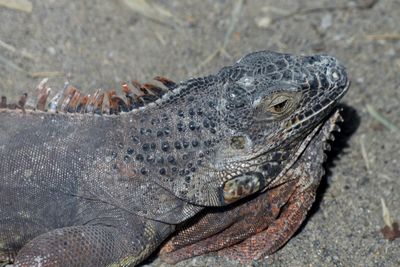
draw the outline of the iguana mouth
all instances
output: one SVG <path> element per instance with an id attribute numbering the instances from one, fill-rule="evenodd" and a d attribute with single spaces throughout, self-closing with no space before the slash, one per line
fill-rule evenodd
<path id="1" fill-rule="evenodd" d="M 330 101 L 329 103 L 325 105 L 320 109 L 308 116 L 298 121 L 294 124 L 292 124 L 290 128 L 285 129 L 284 132 L 289 132 L 294 129 L 297 125 L 300 125 L 306 121 L 308 121 L 314 117 L 318 115 L 328 109 L 335 105 L 347 92 L 350 86 L 350 80 L 348 79 L 345 85 L 342 90 L 335 98 L 335 99 Z"/>
<path id="2" fill-rule="evenodd" d="M 334 139 L 333 132 L 335 131 L 340 132 L 340 127 L 336 125 L 339 122 L 343 122 L 343 118 L 340 114 L 341 109 L 336 109 L 331 112 L 329 116 L 323 121 L 309 134 L 307 136 L 299 146 L 295 153 L 295 155 L 292 160 L 291 160 L 274 180 L 268 185 L 267 185 L 263 191 L 287 182 L 287 180 L 281 179 L 286 173 L 293 165 L 299 158 L 300 156 L 310 144 L 316 140 L 318 134 L 323 130 L 323 137 L 320 141 L 319 150 L 324 151 L 330 149 L 325 145 L 329 140 L 333 141 Z"/>
<path id="3" fill-rule="evenodd" d="M 287 182 L 289 180 L 284 177 L 300 157 L 307 147 L 316 139 L 319 132 L 323 130 L 324 132 L 323 140 L 319 140 L 321 141 L 320 149 L 324 150 L 326 141 L 332 138 L 331 132 L 340 130 L 336 123 L 343 120 L 338 109 L 335 110 L 335 111 L 316 127 L 314 128 L 312 132 L 307 135 L 294 152 L 294 155 L 290 161 L 286 163 L 284 167 L 274 179 L 268 181 L 267 178 L 262 175 L 262 173 L 254 170 L 249 172 L 244 171 L 232 178 L 227 180 L 224 184 L 224 200 L 226 203 L 230 203 L 261 190 L 263 192 L 271 188 Z M 251 166 L 256 167 L 256 168 L 264 164 L 260 162 Z"/>

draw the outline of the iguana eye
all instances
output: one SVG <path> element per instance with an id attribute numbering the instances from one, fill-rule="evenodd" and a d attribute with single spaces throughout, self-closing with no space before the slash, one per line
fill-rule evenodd
<path id="1" fill-rule="evenodd" d="M 285 100 L 271 107 L 271 111 L 273 111 L 275 113 L 282 113 L 287 105 L 288 100 Z"/>
<path id="2" fill-rule="evenodd" d="M 259 121 L 278 120 L 282 119 L 292 112 L 296 107 L 301 97 L 301 92 L 294 91 L 285 91 L 275 92 L 255 102 L 256 109 L 254 115 L 254 119 Z"/>
<path id="3" fill-rule="evenodd" d="M 274 98 L 268 106 L 267 109 L 270 112 L 276 114 L 282 114 L 286 112 L 287 110 L 291 108 L 292 104 L 292 99 L 287 96 L 279 96 L 275 98 Z"/>

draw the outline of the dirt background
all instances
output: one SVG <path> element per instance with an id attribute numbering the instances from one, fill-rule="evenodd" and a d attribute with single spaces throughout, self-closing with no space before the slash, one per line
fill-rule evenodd
<path id="1" fill-rule="evenodd" d="M 34 95 L 35 85 L 44 77 L 50 77 L 50 85 L 54 91 L 61 90 L 66 77 L 86 91 L 118 86 L 122 80 L 150 81 L 155 75 L 163 75 L 177 81 L 212 73 L 226 65 L 231 64 L 248 52 L 266 49 L 299 54 L 329 53 L 340 59 L 347 67 L 352 79 L 352 86 L 345 98 L 343 132 L 338 135 L 328 163 L 328 170 L 313 209 L 301 230 L 276 254 L 258 262 L 252 262 L 252 266 L 400 266 L 400 239 L 390 242 L 384 238 L 380 231 L 384 224 L 381 201 L 384 200 L 393 219 L 400 219 L 400 181 L 399 177 L 400 147 L 400 0 L 317 1 L 263 0 L 233 1 L 183 1 L 117 0 L 113 1 L 1 0 L 0 5 L 0 93 L 12 99 L 24 92 Z M 177 266 L 242 266 L 238 263 L 210 254 L 183 262 Z M 156 258 L 148 262 L 146 266 L 167 266 Z M 9 6 L 19 1 L 22 5 Z"/>

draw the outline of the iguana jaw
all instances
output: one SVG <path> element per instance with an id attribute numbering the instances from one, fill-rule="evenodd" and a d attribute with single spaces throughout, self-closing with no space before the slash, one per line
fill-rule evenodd
<path id="1" fill-rule="evenodd" d="M 300 125 L 305 122 L 323 113 L 332 109 L 332 107 L 336 106 L 337 102 L 346 94 L 349 88 L 350 84 L 350 80 L 348 80 L 344 88 L 340 93 L 335 99 L 330 101 L 328 104 L 324 106 L 320 109 L 309 116 L 304 118 L 304 119 L 298 121 L 294 124 L 292 124 L 289 128 L 285 129 L 285 132 L 288 132 L 294 129 L 298 125 Z"/>
<path id="2" fill-rule="evenodd" d="M 343 118 L 340 114 L 340 109 L 336 109 L 327 119 L 319 124 L 304 140 L 300 145 L 298 149 L 295 153 L 294 157 L 285 167 L 280 173 L 264 190 L 274 187 L 281 184 L 287 181 L 282 180 L 282 178 L 286 173 L 301 156 L 304 151 L 311 143 L 315 143 L 320 151 L 328 150 L 328 146 L 326 145 L 329 140 L 334 140 L 333 132 L 336 131 L 340 132 L 340 128 L 337 125 L 338 122 L 343 122 Z M 324 135 L 322 140 L 317 140 L 317 136 L 322 130 Z"/>
<path id="3" fill-rule="evenodd" d="M 271 180 L 265 179 L 261 171 L 256 169 L 252 172 L 248 172 L 240 174 L 233 178 L 225 182 L 223 190 L 224 194 L 224 202 L 227 204 L 234 202 L 244 197 L 261 190 L 262 192 L 288 181 L 284 179 L 287 172 L 300 157 L 303 152 L 311 142 L 321 142 L 317 145 L 321 150 L 325 150 L 327 140 L 332 138 L 332 132 L 341 129 L 336 126 L 337 122 L 343 121 L 338 109 L 336 111 L 323 122 L 322 122 L 309 133 L 298 146 L 294 152 L 294 154 L 290 161 L 286 163 L 283 169 Z M 324 128 L 324 140 L 315 140 L 315 136 Z"/>
<path id="4" fill-rule="evenodd" d="M 249 195 L 260 190 L 265 190 L 268 188 L 275 186 L 298 159 L 308 145 L 312 142 L 315 135 L 324 127 L 329 127 L 342 119 L 337 109 L 330 115 L 316 126 L 311 132 L 306 132 L 305 136 L 298 137 L 298 141 L 292 141 L 293 146 L 287 146 L 287 149 L 291 149 L 291 157 L 285 162 L 275 162 L 282 165 L 283 167 L 280 172 L 274 175 L 270 175 L 263 173 L 262 167 L 271 157 L 271 155 L 278 152 L 273 149 L 266 151 L 239 158 L 238 156 L 235 160 L 225 165 L 221 164 L 221 167 L 232 166 L 239 166 L 234 168 L 233 174 L 224 180 L 224 198 L 227 203 L 231 203 L 243 197 L 239 192 L 244 192 L 243 194 Z M 332 101 L 327 105 L 323 107 L 318 111 L 307 118 L 305 120 L 309 119 L 323 112 L 328 112 L 334 108 L 339 100 L 343 97 L 349 88 L 350 82 L 347 81 L 346 85 L 336 99 Z M 254 173 L 245 179 L 243 177 L 246 173 Z M 334 130 L 330 128 L 329 134 Z M 242 188 L 248 188 L 245 190 Z"/>

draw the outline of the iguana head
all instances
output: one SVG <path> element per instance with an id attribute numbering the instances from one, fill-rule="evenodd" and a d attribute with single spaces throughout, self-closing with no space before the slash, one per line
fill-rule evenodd
<path id="1" fill-rule="evenodd" d="M 137 143 L 144 144 L 136 149 L 143 159 L 147 157 L 153 161 L 134 160 L 129 167 L 135 169 L 137 173 L 144 168 L 147 177 L 170 191 L 178 197 L 196 205 L 213 206 L 225 205 L 273 185 L 296 160 L 333 109 L 348 87 L 348 79 L 344 68 L 335 58 L 324 55 L 305 57 L 263 51 L 247 55 L 235 64 L 224 68 L 214 75 L 192 79 L 182 82 L 155 102 L 122 117 L 129 117 L 128 123 L 130 128 L 125 131 L 137 139 Z M 146 149 L 153 144 L 154 150 Z M 123 146 L 122 151 L 128 149 Z"/>
<path id="2" fill-rule="evenodd" d="M 240 60 L 235 65 L 222 69 L 219 74 L 227 80 L 223 87 L 223 95 L 220 106 L 221 112 L 225 122 L 234 137 L 232 143 L 237 155 L 242 154 L 240 150 L 245 148 L 245 155 L 252 156 L 262 153 L 283 145 L 295 145 L 292 141 L 305 135 L 328 115 L 348 89 L 349 83 L 345 69 L 335 58 L 326 55 L 304 56 L 304 57 L 263 51 L 250 54 Z"/>
<path id="3" fill-rule="evenodd" d="M 241 59 L 233 66 L 222 69 L 218 75 L 225 80 L 220 108 L 225 124 L 230 130 L 229 149 L 223 150 L 218 158 L 223 159 L 218 164 L 221 169 L 230 169 L 232 174 L 236 171 L 240 174 L 225 182 L 224 188 L 225 200 L 228 202 L 242 197 L 239 192 L 247 191 L 243 195 L 266 186 L 276 178 L 290 163 L 295 161 L 306 144 L 311 138 L 312 131 L 326 119 L 338 102 L 346 92 L 349 86 L 349 82 L 345 69 L 335 58 L 326 55 L 298 56 L 263 51 L 250 54 Z"/>

